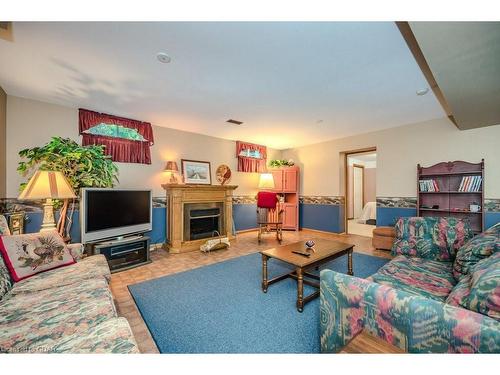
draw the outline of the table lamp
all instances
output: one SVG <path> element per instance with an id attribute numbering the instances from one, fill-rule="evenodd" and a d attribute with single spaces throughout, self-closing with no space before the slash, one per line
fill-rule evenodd
<path id="1" fill-rule="evenodd" d="M 262 173 L 261 175 L 260 173 L 259 183 L 258 187 L 260 188 L 258 189 L 267 189 L 271 190 L 275 188 L 274 179 L 272 173 Z"/>
<path id="2" fill-rule="evenodd" d="M 46 201 L 43 205 L 44 209 L 43 222 L 40 231 L 47 231 L 56 229 L 56 224 L 54 219 L 53 204 L 52 199 L 64 199 L 77 198 L 70 184 L 62 172 L 56 171 L 43 171 L 39 170 L 32 176 L 24 190 L 23 190 L 17 199 L 24 200 L 29 200 L 46 199 Z"/>
<path id="3" fill-rule="evenodd" d="M 178 166 L 176 162 L 174 161 L 168 161 L 164 170 L 164 171 L 169 172 L 170 172 L 170 178 L 169 183 L 172 184 L 177 184 L 178 182 L 177 178 L 174 174 L 178 172 Z"/>

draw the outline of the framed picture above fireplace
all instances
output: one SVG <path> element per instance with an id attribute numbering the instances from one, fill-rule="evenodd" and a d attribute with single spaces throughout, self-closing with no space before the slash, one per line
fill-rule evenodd
<path id="1" fill-rule="evenodd" d="M 211 167 L 210 162 L 204 161 L 189 160 L 185 159 L 181 159 L 181 166 L 185 184 L 198 184 L 211 185 Z"/>

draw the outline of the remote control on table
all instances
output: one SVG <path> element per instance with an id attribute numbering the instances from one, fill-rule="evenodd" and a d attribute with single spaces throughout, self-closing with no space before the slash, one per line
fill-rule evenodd
<path id="1" fill-rule="evenodd" d="M 291 252 L 297 254 L 307 257 L 311 256 L 310 255 L 310 253 L 306 253 L 298 251 L 293 251 Z"/>

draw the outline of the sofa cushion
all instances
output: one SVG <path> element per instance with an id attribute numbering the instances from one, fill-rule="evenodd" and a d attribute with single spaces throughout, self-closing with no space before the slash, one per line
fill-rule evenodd
<path id="1" fill-rule="evenodd" d="M 5 216 L 1 215 L 0 216 L 0 236 L 7 235 L 11 235 L 7 220 L 6 220 Z"/>
<path id="2" fill-rule="evenodd" d="M 490 256 L 494 251 L 500 251 L 500 223 L 499 223 L 468 241 L 467 243 L 458 250 L 454 263 L 453 271 L 454 277 L 458 280 L 464 275 L 468 274 L 471 269 L 481 260 Z"/>
<path id="3" fill-rule="evenodd" d="M 55 230 L 53 231 L 0 237 L 0 251 L 4 259 L 6 265 L 14 282 L 22 280 L 41 272 L 75 263 L 61 236 Z"/>
<path id="4" fill-rule="evenodd" d="M 471 288 L 466 307 L 469 309 L 491 317 L 500 320 L 500 252 L 497 252 L 488 258 L 481 260 L 473 269 L 471 276 Z"/>
<path id="5" fill-rule="evenodd" d="M 472 236 L 472 231 L 469 225 L 463 220 L 454 218 L 430 217 L 411 217 L 407 218 L 400 218 L 395 225 L 396 235 L 392 248 L 393 256 L 404 255 L 442 261 L 452 261 L 456 255 L 456 251 Z"/>
<path id="6" fill-rule="evenodd" d="M 378 272 L 371 276 L 369 280 L 417 295 L 444 302 L 454 287 L 456 282 L 452 275 L 452 263 L 405 256 L 400 255 L 395 258 L 380 268 Z"/>
<path id="7" fill-rule="evenodd" d="M 110 277 L 110 271 L 106 259 L 103 255 L 100 254 L 84 258 L 75 264 L 65 267 L 59 268 L 38 274 L 35 276 L 21 281 L 15 284 L 11 292 L 13 294 L 26 293 L 30 293 L 38 291 L 42 291 L 50 288 L 65 287 L 75 284 L 79 284 L 84 280 L 104 277 L 109 283 Z"/>
<path id="8" fill-rule="evenodd" d="M 53 346 L 63 338 L 69 335 L 77 334 L 85 334 L 88 330 L 109 319 L 117 316 L 111 293 L 105 278 L 98 278 L 83 281 L 79 284 L 74 284 L 68 287 L 55 288 L 33 293 L 26 293 L 14 295 L 8 294 L 2 301 L 0 305 L 0 352 L 35 351 L 52 351 Z"/>
<path id="9" fill-rule="evenodd" d="M 0 301 L 2 300 L 3 296 L 11 290 L 12 286 L 12 281 L 9 272 L 4 263 L 3 258 L 0 253 Z"/>
<path id="10" fill-rule="evenodd" d="M 139 353 L 138 348 L 126 318 L 113 318 L 101 323 L 84 334 L 75 334 L 64 338 L 53 347 L 53 352 L 60 353 L 88 353 L 92 354 L 101 353 L 118 353 L 122 354 L 127 353 Z"/>
<path id="11" fill-rule="evenodd" d="M 457 307 L 466 307 L 471 288 L 471 275 L 466 275 L 462 277 L 452 290 L 444 303 Z"/>

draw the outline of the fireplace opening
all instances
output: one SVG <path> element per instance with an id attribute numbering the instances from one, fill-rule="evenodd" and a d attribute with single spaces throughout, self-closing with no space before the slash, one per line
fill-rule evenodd
<path id="1" fill-rule="evenodd" d="M 224 229 L 223 226 L 224 221 L 223 218 L 223 207 L 222 203 L 194 203 L 190 204 L 185 204 L 184 211 L 184 241 L 196 240 L 213 237 L 215 232 L 222 233 Z"/>

